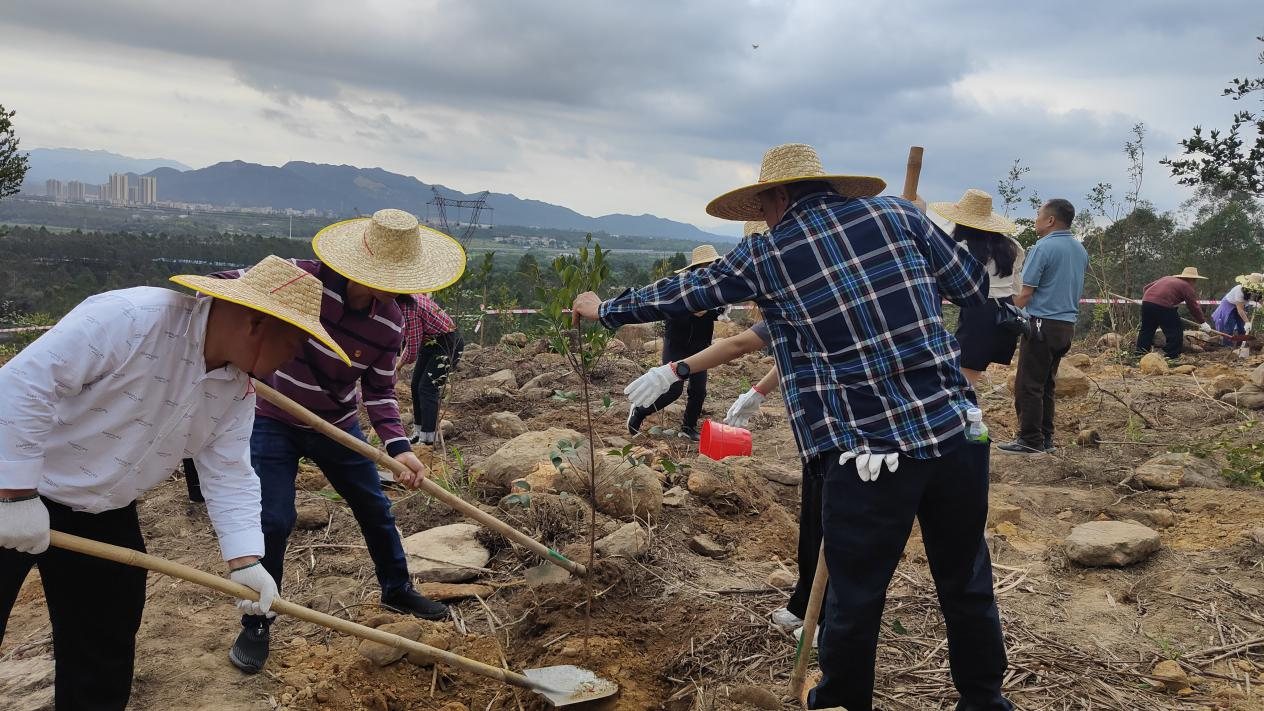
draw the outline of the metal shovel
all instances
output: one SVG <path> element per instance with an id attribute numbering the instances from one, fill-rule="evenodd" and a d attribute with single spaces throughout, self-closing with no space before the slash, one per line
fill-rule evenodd
<path id="1" fill-rule="evenodd" d="M 617 684 L 597 676 L 591 671 L 570 665 L 555 666 L 527 670 L 522 674 L 490 665 L 393 634 L 310 609 L 277 597 L 271 607 L 273 612 L 288 615 L 323 627 L 411 652 L 421 653 L 440 663 L 541 694 L 554 706 L 565 706 L 613 696 L 619 689 Z M 248 587 L 197 569 L 137 551 L 52 530 L 51 544 L 59 548 L 154 571 L 213 589 L 234 597 L 257 600 L 259 594 Z"/>

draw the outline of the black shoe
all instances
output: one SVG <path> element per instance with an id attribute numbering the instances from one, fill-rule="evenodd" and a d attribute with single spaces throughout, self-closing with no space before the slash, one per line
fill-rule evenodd
<path id="1" fill-rule="evenodd" d="M 629 433 L 634 436 L 639 435 L 641 430 L 641 426 L 647 414 L 641 413 L 641 409 L 634 405 L 630 405 L 629 414 L 627 421 L 627 429 Z"/>
<path id="2" fill-rule="evenodd" d="M 694 442 L 700 442 L 700 434 L 696 427 L 686 426 L 682 426 L 679 431 L 679 435 Z"/>
<path id="3" fill-rule="evenodd" d="M 1019 440 L 1014 441 L 997 445 L 998 450 L 1004 453 L 1011 454 L 1022 454 L 1027 455 L 1042 454 L 1046 451 L 1042 448 L 1034 448 L 1025 444 Z"/>
<path id="4" fill-rule="evenodd" d="M 382 596 L 382 604 L 387 607 L 396 611 L 410 614 L 423 619 L 439 621 L 449 618 L 449 610 L 447 606 L 441 603 L 428 599 L 409 586 L 397 592 Z"/>
<path id="5" fill-rule="evenodd" d="M 1054 441 L 1052 437 L 1046 437 L 1043 442 L 1043 448 L 1044 452 L 1049 453 L 1056 452 L 1057 448 Z"/>
<path id="6" fill-rule="evenodd" d="M 263 668 L 269 655 L 270 631 L 270 626 L 264 623 L 244 625 L 229 653 L 230 662 L 241 671 L 247 674 L 258 674 Z"/>

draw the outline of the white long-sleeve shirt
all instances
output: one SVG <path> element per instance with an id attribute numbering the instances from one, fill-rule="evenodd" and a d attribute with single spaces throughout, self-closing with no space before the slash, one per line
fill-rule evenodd
<path id="1" fill-rule="evenodd" d="M 249 440 L 254 421 L 255 397 L 247 375 L 231 364 L 207 373 L 203 351 L 211 302 L 161 288 L 141 287 L 104 293 L 85 300 L 55 326 L 0 369 L 0 489 L 32 489 L 75 510 L 95 513 L 124 507 L 169 477 L 184 456 L 194 458 L 224 559 L 264 555 L 259 482 L 250 464 Z"/>
<path id="2" fill-rule="evenodd" d="M 1005 236 L 1016 246 L 1016 256 L 1014 261 L 1012 274 L 1006 277 L 1000 277 L 997 272 L 997 267 L 994 260 L 989 260 L 986 266 L 990 279 L 988 298 L 993 299 L 999 299 L 1013 296 L 1021 292 L 1022 286 L 1021 281 L 1022 269 L 1025 258 L 1025 250 L 1013 237 Z"/>

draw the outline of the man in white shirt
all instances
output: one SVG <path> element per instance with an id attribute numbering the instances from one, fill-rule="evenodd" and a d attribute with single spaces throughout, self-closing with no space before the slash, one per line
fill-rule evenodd
<path id="1" fill-rule="evenodd" d="M 58 709 L 125 709 L 130 695 L 137 632 L 145 600 L 145 570 L 49 547 L 50 529 L 143 551 L 136 498 L 168 478 L 183 456 L 197 461 L 210 516 L 233 580 L 260 592 L 260 601 L 239 600 L 238 607 L 252 614 L 267 614 L 277 586 L 259 563 L 264 550 L 260 521 L 260 489 L 248 457 L 255 401 L 250 375 L 264 376 L 292 358 L 309 335 L 347 358 L 319 322 L 322 291 L 318 280 L 285 260 L 268 256 L 245 278 L 231 282 L 189 276 L 171 279 L 217 298 L 200 298 L 161 288 L 141 287 L 104 293 L 85 300 L 49 331 L 0 369 L 0 641 L 18 592 L 32 566 L 38 565 L 52 624 Z"/>

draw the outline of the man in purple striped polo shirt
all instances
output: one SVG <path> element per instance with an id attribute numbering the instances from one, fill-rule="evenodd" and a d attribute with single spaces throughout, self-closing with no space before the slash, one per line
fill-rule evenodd
<path id="1" fill-rule="evenodd" d="M 266 378 L 267 383 L 314 413 L 362 440 L 357 407 L 362 402 L 387 452 L 421 478 L 426 471 L 412 451 L 401 422 L 395 391 L 395 369 L 403 338 L 403 316 L 398 302 L 414 298 L 409 294 L 433 291 L 457 281 L 464 269 L 465 257 L 460 245 L 447 236 L 420 226 L 414 215 L 398 210 L 382 210 L 367 218 L 344 221 L 323 229 L 312 241 L 318 260 L 296 260 L 295 264 L 320 279 L 324 294 L 320 321 L 351 360 L 348 366 L 328 348 L 309 338 L 297 357 Z M 265 551 L 263 565 L 281 587 L 285 549 L 296 520 L 295 481 L 300 458 L 307 457 L 316 464 L 356 517 L 375 567 L 384 606 L 428 619 L 445 619 L 447 606 L 423 597 L 413 587 L 389 499 L 384 495 L 374 462 L 331 440 L 260 398 L 251 439 L 251 460 L 261 483 Z M 247 614 L 229 656 L 233 664 L 246 673 L 259 672 L 268 658 L 271 619 Z M 233 279 L 239 271 L 218 275 Z"/>

